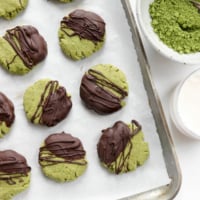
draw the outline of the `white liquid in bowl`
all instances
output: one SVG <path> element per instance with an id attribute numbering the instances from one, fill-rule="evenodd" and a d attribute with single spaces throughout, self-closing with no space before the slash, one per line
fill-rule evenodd
<path id="1" fill-rule="evenodd" d="M 180 84 L 175 93 L 173 99 L 171 111 L 172 118 L 175 124 L 180 131 L 186 135 L 198 139 L 200 139 L 200 70 L 198 70 L 194 72 L 186 79 Z"/>

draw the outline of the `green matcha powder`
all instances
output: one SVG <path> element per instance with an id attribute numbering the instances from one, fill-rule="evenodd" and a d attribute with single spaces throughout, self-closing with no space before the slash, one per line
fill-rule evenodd
<path id="1" fill-rule="evenodd" d="M 149 10 L 152 20 L 152 26 L 155 32 L 164 43 L 171 48 L 180 53 L 194 53 L 200 51 L 200 10 L 191 1 L 187 0 L 154 0 L 154 2 L 150 5 Z M 200 0 L 195 0 L 196 2 L 200 2 Z"/>

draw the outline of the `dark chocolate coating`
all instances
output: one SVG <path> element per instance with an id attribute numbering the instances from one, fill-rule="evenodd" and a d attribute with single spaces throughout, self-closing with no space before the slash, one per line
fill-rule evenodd
<path id="1" fill-rule="evenodd" d="M 46 138 L 44 146 L 40 148 L 39 159 L 40 163 L 42 161 L 47 161 L 52 164 L 48 164 L 48 165 L 62 163 L 71 163 L 75 164 L 84 165 L 86 164 L 86 160 L 85 162 L 80 162 L 76 160 L 84 159 L 86 153 L 81 142 L 78 138 L 72 136 L 72 135 L 62 132 L 63 133 L 58 133 L 52 134 Z M 61 158 L 65 159 L 63 160 L 54 160 L 54 156 Z M 49 151 L 52 153 L 44 157 L 44 153 L 46 155 L 48 150 Z"/>
<path id="2" fill-rule="evenodd" d="M 16 26 L 15 28 L 8 30 L 4 37 L 4 39 L 6 39 L 16 52 L 19 57 L 21 58 L 25 65 L 27 67 L 31 69 L 45 58 L 47 54 L 47 44 L 43 37 L 39 34 L 38 30 L 35 27 L 26 25 L 27 26 Z"/>
<path id="3" fill-rule="evenodd" d="M 54 91 L 54 89 L 53 88 L 58 86 L 58 81 L 49 81 L 49 82 L 46 86 L 44 91 L 42 95 L 36 111 L 32 117 L 31 120 L 33 122 L 37 116 L 39 111 L 39 108 L 42 107 L 42 115 L 41 115 L 39 123 L 42 124 L 49 126 L 53 126 L 55 125 L 64 119 L 68 114 L 71 109 L 72 105 L 71 99 L 67 95 L 65 88 L 60 86 Z M 48 90 L 49 90 L 49 93 L 45 100 L 44 98 L 45 96 Z"/>
<path id="4" fill-rule="evenodd" d="M 13 182 L 12 179 L 13 178 L 19 178 L 25 176 L 27 176 L 31 169 L 27 164 L 25 157 L 16 152 L 12 150 L 8 150 L 4 151 L 0 151 L 0 180 L 4 180 L 9 184 L 15 184 L 14 180 Z"/>
<path id="5" fill-rule="evenodd" d="M 112 113 L 120 109 L 121 109 L 122 105 L 121 104 L 121 100 L 126 96 L 129 94 L 127 92 L 120 88 L 109 80 L 101 73 L 97 71 L 90 69 L 83 77 L 81 82 L 80 91 L 80 96 L 88 108 L 93 110 L 100 114 L 107 114 Z M 106 86 L 110 88 L 119 94 L 120 94 L 121 97 L 116 96 L 115 94 L 111 92 L 104 89 L 103 90 L 103 86 Z"/>
<path id="6" fill-rule="evenodd" d="M 96 14 L 92 12 L 86 11 L 79 9 L 76 10 L 69 14 L 69 17 L 64 17 L 62 21 L 61 22 L 61 27 L 65 28 L 65 25 L 68 29 L 69 28 L 75 32 L 71 35 L 70 36 L 78 35 L 80 38 L 87 39 L 92 41 L 97 42 L 103 41 L 105 33 L 105 23 L 103 19 L 99 16 Z"/>
<path id="7" fill-rule="evenodd" d="M 139 125 L 137 121 L 133 120 L 132 123 L 137 127 L 133 130 L 131 130 L 128 125 L 121 121 L 117 121 L 111 128 L 108 128 L 104 130 L 102 130 L 102 135 L 97 145 L 97 149 L 98 155 L 102 163 L 103 162 L 104 163 L 109 167 L 111 163 L 115 162 L 120 154 L 124 154 L 125 149 L 128 143 L 130 146 L 127 156 L 123 155 L 121 160 L 117 167 L 117 162 L 115 167 L 116 167 L 115 171 L 117 174 L 121 172 L 121 170 L 123 167 L 125 162 L 128 158 L 133 147 L 131 142 L 131 138 L 135 135 L 141 130 L 141 126 Z"/>
<path id="8" fill-rule="evenodd" d="M 0 123 L 3 122 L 5 122 L 8 127 L 10 127 L 14 121 L 15 117 L 14 110 L 14 106 L 12 102 L 2 93 L 0 91 Z"/>

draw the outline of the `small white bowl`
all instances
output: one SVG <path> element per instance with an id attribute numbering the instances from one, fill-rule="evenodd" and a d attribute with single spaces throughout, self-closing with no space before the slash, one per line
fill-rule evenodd
<path id="1" fill-rule="evenodd" d="M 170 112 L 172 120 L 179 131 L 185 135 L 190 137 L 196 139 L 200 140 L 200 68 L 192 73 L 178 85 L 173 94 L 170 104 Z"/>
<path id="2" fill-rule="evenodd" d="M 199 64 L 200 62 L 200 51 L 199 53 L 181 54 L 177 52 L 170 48 L 162 42 L 154 31 L 151 25 L 151 17 L 149 13 L 149 8 L 150 4 L 155 0 L 137 0 L 136 5 L 136 11 L 137 17 L 139 24 L 140 27 L 145 36 L 156 50 L 166 57 L 175 61 L 186 64 Z"/>

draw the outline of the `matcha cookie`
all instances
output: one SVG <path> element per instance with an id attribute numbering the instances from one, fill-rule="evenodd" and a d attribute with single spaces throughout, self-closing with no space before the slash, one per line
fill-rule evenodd
<path id="1" fill-rule="evenodd" d="M 0 138 L 2 138 L 5 134 L 9 132 L 11 127 L 13 123 L 15 118 L 14 107 L 13 103 L 2 93 L 0 91 Z"/>
<path id="2" fill-rule="evenodd" d="M 59 37 L 59 43 L 63 52 L 68 56 L 74 60 L 79 60 L 85 58 L 89 56 L 98 50 L 103 46 L 105 37 L 105 23 L 103 19 L 99 16 L 96 14 L 92 12 L 81 10 L 75 10 L 67 16 L 65 16 L 61 22 L 60 28 L 58 33 Z"/>
<path id="3" fill-rule="evenodd" d="M 10 72 L 10 73 L 22 75 L 27 73 L 31 70 L 40 62 L 45 59 L 45 58 L 47 54 L 47 46 L 46 42 L 43 37 L 39 34 L 38 30 L 32 26 L 25 25 L 27 26 L 18 26 L 12 29 L 8 30 L 7 30 L 6 34 L 2 37 L 0 37 L 0 65 Z"/>
<path id="4" fill-rule="evenodd" d="M 29 187 L 30 179 L 30 173 L 31 169 L 27 164 L 26 160 L 23 156 L 12 150 L 7 150 L 3 151 L 0 151 L 0 199 L 3 200 L 11 200 L 13 196 L 14 196 L 23 191 Z"/>
<path id="5" fill-rule="evenodd" d="M 16 17 L 19 13 L 25 9 L 28 3 L 28 0 L 1 0 L 0 3 L 0 17 L 2 17 L 6 19 L 11 19 Z"/>
<path id="6" fill-rule="evenodd" d="M 88 70 L 83 77 L 81 82 L 80 91 L 80 96 L 88 108 L 93 110 L 101 114 L 107 114 L 112 113 L 122 108 L 125 104 L 126 103 L 122 100 L 127 96 L 128 96 L 128 86 L 125 75 L 124 74 L 120 69 L 112 65 L 107 64 L 105 65 L 97 65 Z"/>
<path id="7" fill-rule="evenodd" d="M 118 174 L 123 173 L 134 170 L 139 166 L 143 165 L 149 156 L 149 149 L 148 144 L 144 141 L 144 137 L 140 126 L 137 121 L 134 120 L 128 125 L 121 121 L 116 122 L 113 127 L 102 130 L 102 136 L 101 136 L 97 146 L 98 155 L 102 164 L 112 172 Z"/>
<path id="8" fill-rule="evenodd" d="M 81 142 L 78 138 L 72 136 L 63 132 L 61 133 L 52 134 L 45 139 L 44 143 L 40 149 L 39 156 L 39 163 L 44 174 L 51 179 L 52 179 L 58 182 L 63 182 L 70 181 L 74 180 L 80 176 L 85 172 L 87 166 L 87 162 L 85 158 L 86 154 Z"/>
<path id="9" fill-rule="evenodd" d="M 58 0 L 63 3 L 68 3 L 74 1 L 72 0 Z"/>
<path id="10" fill-rule="evenodd" d="M 71 109 L 72 105 L 71 98 L 67 93 L 65 88 L 59 85 L 59 82 L 54 80 L 47 79 L 43 79 L 36 82 L 26 90 L 24 95 L 23 102 L 25 112 L 27 117 L 32 123 L 37 124 L 45 125 L 50 127 L 55 125 L 64 119 L 68 114 Z"/>

